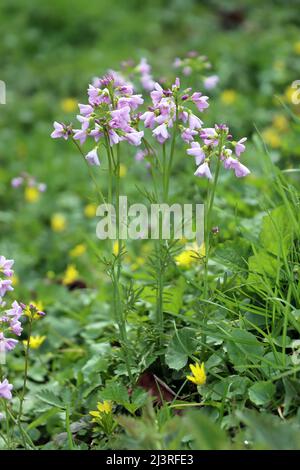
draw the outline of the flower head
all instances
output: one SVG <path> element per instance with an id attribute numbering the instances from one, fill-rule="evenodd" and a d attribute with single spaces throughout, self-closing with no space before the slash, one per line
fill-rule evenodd
<path id="1" fill-rule="evenodd" d="M 5 399 L 10 400 L 12 397 L 11 390 L 13 389 L 13 385 L 10 384 L 7 379 L 5 379 L 1 382 L 0 383 L 0 397 Z"/>
<path id="2" fill-rule="evenodd" d="M 100 166 L 100 163 L 97 152 L 97 147 L 94 148 L 94 149 L 89 152 L 88 153 L 85 157 L 85 158 L 90 165 L 93 166 L 93 165 Z"/>
<path id="3" fill-rule="evenodd" d="M 29 343 L 29 348 L 34 349 L 38 349 L 44 342 L 46 338 L 46 336 L 41 336 L 38 335 L 34 336 L 30 336 Z M 27 346 L 27 340 L 24 340 L 23 342 L 24 346 Z"/>
<path id="4" fill-rule="evenodd" d="M 206 375 L 205 371 L 204 362 L 202 362 L 201 365 L 199 363 L 195 363 L 195 365 L 191 364 L 189 366 L 191 370 L 192 374 L 193 375 L 190 375 L 186 376 L 187 379 L 197 385 L 202 385 L 206 383 Z"/>

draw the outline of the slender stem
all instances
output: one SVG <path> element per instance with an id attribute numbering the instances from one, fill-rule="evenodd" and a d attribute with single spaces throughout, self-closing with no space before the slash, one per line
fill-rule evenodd
<path id="1" fill-rule="evenodd" d="M 74 444 L 71 430 L 70 423 L 70 412 L 69 405 L 67 405 L 66 410 L 65 423 L 66 421 L 66 430 L 68 438 L 68 445 L 70 450 L 74 450 Z"/>
<path id="2" fill-rule="evenodd" d="M 205 206 L 204 237 L 205 258 L 204 261 L 204 285 L 203 298 L 207 301 L 209 291 L 208 280 L 208 264 L 210 252 L 211 223 L 211 217 L 213 209 L 214 200 L 218 181 L 221 164 L 222 139 L 218 150 L 217 160 L 217 164 L 212 187 L 208 186 L 207 202 Z M 204 349 L 206 345 L 206 335 L 204 332 L 202 335 L 202 343 Z M 206 308 L 205 307 L 203 321 L 205 321 L 207 314 Z"/>
<path id="3" fill-rule="evenodd" d="M 89 165 L 85 158 L 85 156 L 76 140 L 73 138 L 72 140 L 79 151 L 84 160 L 86 165 L 87 165 L 88 171 L 91 178 L 101 201 L 105 204 L 106 204 L 106 202 L 103 194 L 99 186 Z"/>
<path id="4" fill-rule="evenodd" d="M 116 266 L 113 260 L 112 273 L 111 277 L 113 286 L 113 301 L 115 318 L 118 325 L 119 333 L 123 351 L 124 358 L 129 379 L 132 385 L 133 381 L 130 364 L 131 364 L 131 355 L 127 337 L 126 326 L 126 321 L 124 317 L 122 298 L 122 294 L 120 288 L 120 279 L 122 267 L 122 241 L 120 240 L 119 219 L 119 209 L 120 187 L 120 148 L 118 143 L 116 160 L 109 142 L 109 137 L 106 131 L 105 134 L 106 144 L 109 167 L 109 182 L 108 201 L 111 205 L 113 197 L 112 195 L 113 187 L 113 175 L 114 177 L 113 165 L 115 172 L 115 188 L 116 210 L 116 231 L 117 253 Z"/>
<path id="5" fill-rule="evenodd" d="M 29 328 L 25 351 L 25 358 L 24 375 L 23 386 L 20 398 L 19 413 L 18 411 L 17 421 L 19 428 L 21 425 L 21 421 L 23 410 L 23 405 L 25 397 L 27 383 L 28 375 L 29 358 L 30 350 L 30 340 L 32 331 L 32 327 L 33 319 L 30 315 L 29 320 Z M 23 433 L 22 434 L 23 440 L 25 448 L 26 448 L 26 441 L 25 441 Z"/>

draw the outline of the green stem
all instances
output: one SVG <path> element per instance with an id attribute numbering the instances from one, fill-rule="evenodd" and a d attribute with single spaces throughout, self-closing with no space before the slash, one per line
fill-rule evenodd
<path id="1" fill-rule="evenodd" d="M 17 422 L 20 429 L 21 425 L 21 421 L 23 410 L 23 405 L 25 397 L 27 383 L 28 375 L 29 357 L 30 345 L 30 341 L 32 330 L 32 325 L 33 321 L 32 317 L 29 317 L 29 328 L 27 342 L 26 341 L 25 357 L 24 376 L 22 392 L 21 391 L 19 410 L 17 418 Z M 23 442 L 26 449 L 26 442 L 22 431 Z"/>
<path id="2" fill-rule="evenodd" d="M 66 424 L 66 430 L 68 438 L 68 445 L 70 450 L 74 450 L 74 446 L 72 434 L 70 426 L 70 410 L 68 405 L 66 408 L 66 418 L 65 416 Z"/>
<path id="3" fill-rule="evenodd" d="M 72 140 L 79 151 L 84 160 L 84 161 L 87 166 L 89 174 L 92 180 L 99 197 L 101 201 L 105 204 L 106 204 L 106 202 L 103 194 L 95 178 L 90 166 L 87 161 L 86 162 L 85 156 L 76 140 L 74 139 L 72 139 Z"/>

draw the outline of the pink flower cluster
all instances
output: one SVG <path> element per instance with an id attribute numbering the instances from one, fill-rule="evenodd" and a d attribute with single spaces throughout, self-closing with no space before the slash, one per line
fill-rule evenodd
<path id="1" fill-rule="evenodd" d="M 13 334 L 17 336 L 21 335 L 23 329 L 20 320 L 23 310 L 25 306 L 14 301 L 9 309 L 5 309 L 6 303 L 3 298 L 7 291 L 11 291 L 13 290 L 11 278 L 13 275 L 12 267 L 15 261 L 7 259 L 3 256 L 0 256 L 0 307 L 2 311 L 0 315 L 0 359 L 3 360 L 4 355 L 8 352 L 14 349 L 18 342 L 16 339 L 6 336 L 6 334 Z M 11 391 L 13 387 L 6 378 L 0 384 L 0 398 L 11 399 L 12 397 Z"/>
<path id="2" fill-rule="evenodd" d="M 100 139 L 105 140 L 104 144 L 112 146 L 126 140 L 129 144 L 139 147 L 143 139 L 146 149 L 139 149 L 135 159 L 139 161 L 154 153 L 144 137 L 144 131 L 137 128 L 142 121 L 145 129 L 151 130 L 152 135 L 159 144 L 164 144 L 170 139 L 174 144 L 178 134 L 189 147 L 187 153 L 195 157 L 197 168 L 194 174 L 212 179 L 210 164 L 216 158 L 221 160 L 225 169 L 232 169 L 237 177 L 243 177 L 251 173 L 240 161 L 240 156 L 245 150 L 246 137 L 234 142 L 226 125 L 216 125 L 211 128 L 203 127 L 203 122 L 193 110 L 197 108 L 199 114 L 209 107 L 209 98 L 198 91 L 194 92 L 191 88 L 180 90 L 180 79 L 176 78 L 175 83 L 169 87 L 163 88 L 159 83 L 152 81 L 151 68 L 146 59 L 142 59 L 138 65 L 134 67 L 132 63 L 124 65 L 134 73 L 139 72 L 144 89 L 150 92 L 151 104 L 144 113 L 137 112 L 139 106 L 143 104 L 144 100 L 141 94 L 135 94 L 133 85 L 117 72 L 110 70 L 107 76 L 95 79 L 88 89 L 88 104 L 79 104 L 80 114 L 76 116 L 82 127 L 75 129 L 70 125 L 54 122 L 54 130 L 51 135 L 54 138 L 72 138 L 79 141 L 82 146 L 87 139 L 91 139 L 97 144 L 84 156 L 90 165 L 100 165 L 98 149 Z M 191 51 L 185 59 L 176 59 L 176 67 L 190 66 L 197 71 L 211 67 L 206 57 Z M 212 88 L 217 82 L 218 76 L 205 77 L 207 88 Z"/>
<path id="3" fill-rule="evenodd" d="M 164 144 L 170 137 L 168 129 L 172 128 L 175 122 L 183 123 L 179 127 L 181 130 L 181 138 L 186 142 L 193 141 L 203 123 L 184 103 L 193 102 L 200 113 L 210 105 L 207 103 L 208 97 L 199 92 L 190 94 L 191 90 L 190 88 L 180 92 L 180 81 L 177 77 L 171 89 L 164 89 L 157 83 L 155 83 L 155 88 L 150 94 L 152 100 L 152 104 L 144 114 L 140 117 L 144 122 L 146 128 L 152 129 L 152 134 L 160 144 Z"/>
<path id="4" fill-rule="evenodd" d="M 27 173 L 23 172 L 20 176 L 14 177 L 11 182 L 11 184 L 13 188 L 17 188 L 24 185 L 30 187 L 35 187 L 40 192 L 45 192 L 47 188 L 46 184 L 44 183 L 37 182 L 35 178 Z"/>
<path id="5" fill-rule="evenodd" d="M 250 171 L 247 167 L 240 162 L 239 157 L 245 150 L 245 143 L 247 139 L 245 137 L 237 141 L 233 141 L 227 126 L 223 125 L 215 125 L 215 128 L 203 128 L 200 130 L 199 135 L 201 142 L 195 141 L 191 142 L 191 147 L 187 150 L 187 154 L 195 157 L 195 161 L 197 168 L 194 174 L 196 176 L 205 177 L 209 179 L 212 179 L 211 171 L 209 166 L 212 159 L 216 157 L 221 159 L 222 162 L 225 169 L 230 169 L 234 170 L 235 176 L 240 178 L 248 175 Z"/>
<path id="6" fill-rule="evenodd" d="M 98 143 L 102 138 L 112 146 L 122 141 L 127 141 L 130 145 L 139 146 L 144 135 L 144 131 L 139 131 L 137 127 L 139 120 L 136 110 L 144 101 L 140 94 L 135 94 L 132 85 L 124 81 L 123 78 L 116 73 L 112 71 L 108 75 L 102 78 L 95 79 L 93 84 L 90 84 L 87 91 L 88 95 L 88 104 L 79 104 L 80 114 L 76 116 L 82 127 L 73 130 L 72 126 L 54 122 L 54 130 L 51 135 L 52 138 L 62 138 L 67 139 L 71 136 L 82 145 L 88 138 L 94 141 L 96 145 L 86 156 L 86 160 L 92 165 L 100 165 L 100 161 L 97 153 L 98 147 Z"/>
<path id="7" fill-rule="evenodd" d="M 140 81 L 143 88 L 147 91 L 151 91 L 153 90 L 155 86 L 155 82 L 151 73 L 151 67 L 148 62 L 146 58 L 142 58 L 140 62 L 136 67 L 136 71 L 140 74 Z"/>
<path id="8" fill-rule="evenodd" d="M 194 72 L 200 75 L 203 81 L 204 89 L 210 90 L 216 87 L 219 81 L 219 77 L 216 75 L 206 75 L 206 70 L 211 69 L 211 65 L 206 56 L 200 55 L 195 51 L 190 51 L 185 58 L 176 58 L 173 64 L 174 68 L 181 70 L 184 76 L 190 76 Z"/>

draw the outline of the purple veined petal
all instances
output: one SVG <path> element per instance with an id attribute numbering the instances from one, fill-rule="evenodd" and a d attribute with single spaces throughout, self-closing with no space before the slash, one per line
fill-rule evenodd
<path id="1" fill-rule="evenodd" d="M 194 174 L 196 176 L 201 177 L 205 177 L 210 180 L 212 179 L 212 175 L 210 171 L 210 169 L 207 162 L 204 162 L 198 167 Z"/>
<path id="2" fill-rule="evenodd" d="M 197 107 L 197 109 L 201 112 L 205 109 L 209 107 L 209 105 L 206 101 L 210 98 L 208 96 L 204 96 L 199 92 L 195 92 L 191 97 L 192 101 L 194 102 Z"/>
<path id="3" fill-rule="evenodd" d="M 18 343 L 18 341 L 12 338 L 6 338 L 2 332 L 0 332 L 0 351 L 4 352 L 5 351 L 9 351 L 13 350 Z"/>
<path id="4" fill-rule="evenodd" d="M 10 280 L 0 279 L 0 297 L 3 297 L 7 291 L 12 291 L 14 290 L 12 286 L 12 281 Z"/>
<path id="5" fill-rule="evenodd" d="M 141 145 L 141 141 L 144 135 L 144 132 L 142 131 L 138 131 L 140 132 L 130 132 L 125 134 L 125 139 L 131 144 L 137 146 Z"/>
<path id="6" fill-rule="evenodd" d="M 250 174 L 251 173 L 249 169 L 244 165 L 237 161 L 234 167 L 235 176 L 239 178 L 242 177 L 244 177 Z"/>
<path id="7" fill-rule="evenodd" d="M 96 124 L 94 129 L 90 131 L 89 135 L 94 138 L 95 142 L 98 142 L 100 138 L 104 135 L 103 133 L 103 129 L 97 124 Z"/>
<path id="8" fill-rule="evenodd" d="M 237 163 L 238 163 L 236 159 L 230 156 L 226 158 L 225 158 L 224 162 L 223 165 L 224 163 L 224 168 L 227 169 L 234 169 L 236 164 Z"/>
<path id="9" fill-rule="evenodd" d="M 118 135 L 114 130 L 110 129 L 108 132 L 109 138 L 110 146 L 112 146 L 118 143 L 119 143 L 120 140 Z"/>
<path id="10" fill-rule="evenodd" d="M 153 128 L 155 124 L 155 113 L 151 111 L 147 111 L 139 117 L 141 118 L 139 119 L 143 120 L 146 128 Z"/>
<path id="11" fill-rule="evenodd" d="M 53 126 L 54 126 L 54 130 L 51 134 L 51 137 L 57 139 L 55 138 L 59 138 L 64 137 L 65 131 L 65 126 L 63 124 L 59 123 L 56 121 L 54 121 Z"/>
<path id="12" fill-rule="evenodd" d="M 74 134 L 73 137 L 75 140 L 79 140 L 81 145 L 83 145 L 87 138 L 87 131 L 85 130 L 79 129 L 75 129 L 73 130 Z"/>
<path id="13" fill-rule="evenodd" d="M 91 115 L 94 111 L 94 107 L 89 104 L 78 104 L 78 105 L 80 112 L 81 115 L 87 117 Z"/>
<path id="14" fill-rule="evenodd" d="M 0 256 L 0 272 L 2 271 L 5 276 L 10 277 L 13 275 L 13 270 L 11 269 L 14 263 L 14 260 L 8 259 L 7 260 L 4 256 Z"/>
<path id="15" fill-rule="evenodd" d="M 12 399 L 12 395 L 11 390 L 13 389 L 13 385 L 9 384 L 9 383 L 7 379 L 5 379 L 1 382 L 0 383 L 0 397 L 8 400 Z"/>
<path id="16" fill-rule="evenodd" d="M 23 312 L 23 307 L 16 301 L 15 300 L 12 304 L 11 309 L 5 311 L 5 313 L 8 317 L 12 317 L 16 320 L 18 320 L 22 314 Z"/>
<path id="17" fill-rule="evenodd" d="M 23 330 L 22 326 L 20 321 L 16 320 L 13 320 L 10 324 L 10 328 L 11 332 L 17 336 L 20 336 Z"/>
<path id="18" fill-rule="evenodd" d="M 181 136 L 181 138 L 187 143 L 189 143 L 193 141 L 194 140 L 194 136 L 198 134 L 198 132 L 194 130 L 187 128 L 186 128 L 182 131 Z"/>
<path id="19" fill-rule="evenodd" d="M 157 127 L 157 128 L 153 130 L 153 135 L 157 140 L 160 144 L 163 144 L 170 136 L 168 132 L 166 124 L 162 124 Z"/>
<path id="20" fill-rule="evenodd" d="M 89 127 L 89 123 L 90 123 L 89 117 L 81 116 L 82 115 L 78 115 L 76 116 L 78 121 L 81 122 L 82 128 L 82 130 L 86 131 Z"/>
<path id="21" fill-rule="evenodd" d="M 94 149 L 89 152 L 88 153 L 85 157 L 85 158 L 90 165 L 93 166 L 100 166 L 100 163 L 97 152 L 97 147 L 94 148 Z"/>
<path id="22" fill-rule="evenodd" d="M 190 129 L 194 130 L 195 129 L 201 129 L 203 124 L 203 122 L 196 116 L 192 113 L 189 116 L 189 125 Z"/>
<path id="23" fill-rule="evenodd" d="M 238 158 L 240 155 L 240 154 L 244 152 L 246 147 L 245 148 L 244 142 L 248 141 L 247 140 L 247 138 L 245 137 L 236 142 L 235 147 L 235 152 Z"/>
<path id="24" fill-rule="evenodd" d="M 192 142 L 191 144 L 191 148 L 187 149 L 187 154 L 195 157 L 195 161 L 197 165 L 200 165 L 203 161 L 205 158 L 205 153 L 198 142 Z"/>

